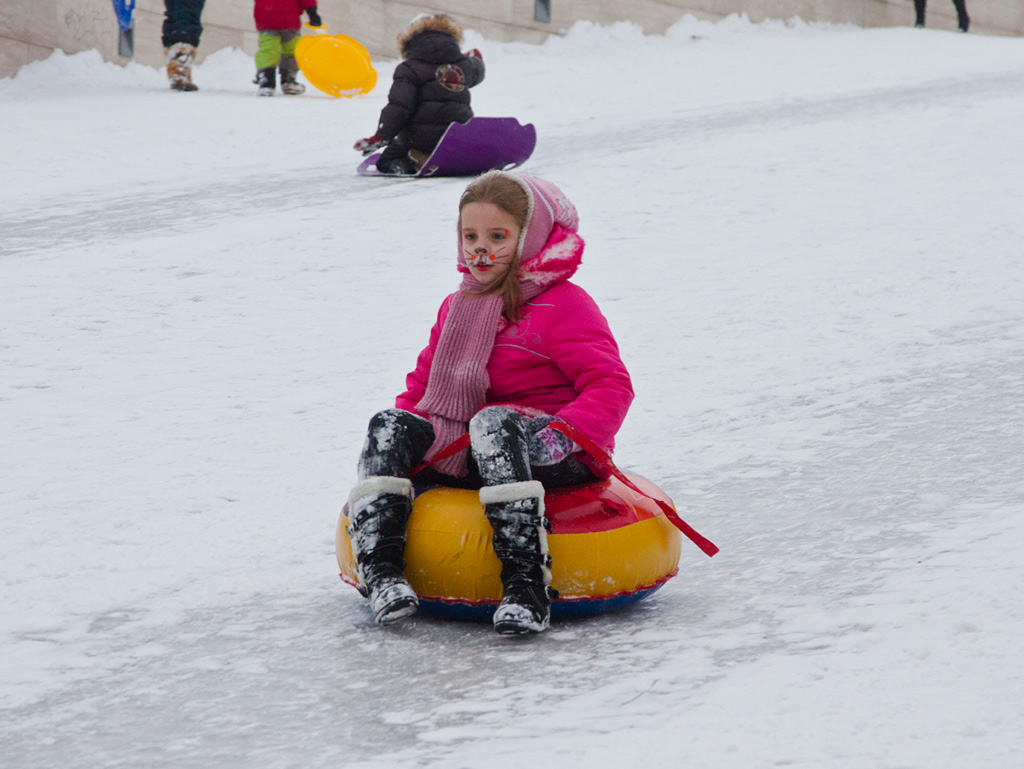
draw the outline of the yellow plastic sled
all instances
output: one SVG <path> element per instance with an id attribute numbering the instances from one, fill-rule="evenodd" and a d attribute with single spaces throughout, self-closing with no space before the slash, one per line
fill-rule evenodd
<path id="1" fill-rule="evenodd" d="M 355 39 L 343 34 L 328 35 L 326 24 L 320 27 L 305 25 L 315 31 L 316 35 L 303 35 L 297 44 L 295 56 L 299 66 L 308 81 L 319 90 L 335 97 L 350 97 L 370 92 L 376 84 L 377 74 L 371 64 L 371 58 L 367 49 Z"/>

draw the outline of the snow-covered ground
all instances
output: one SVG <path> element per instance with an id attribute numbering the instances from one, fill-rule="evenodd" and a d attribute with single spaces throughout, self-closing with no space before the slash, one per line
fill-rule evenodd
<path id="1" fill-rule="evenodd" d="M 1024 154 L 1024 41 L 908 29 L 863 29 L 730 19 L 715 25 L 685 19 L 664 36 L 584 25 L 539 47 L 466 38 L 483 51 L 489 76 L 473 94 L 477 115 L 513 115 L 538 126 L 539 146 L 524 170 L 555 180 L 579 206 L 588 252 L 577 280 L 597 298 L 618 336 L 638 397 L 619 438 L 618 463 L 659 483 L 722 552 L 711 561 L 686 543 L 679 577 L 634 610 L 556 625 L 540 637 L 513 642 L 480 625 L 418 619 L 385 631 L 374 626 L 360 596 L 338 581 L 332 539 L 368 417 L 399 392 L 443 296 L 455 287 L 453 216 L 464 180 L 393 182 L 356 177 L 352 141 L 373 132 L 395 62 L 377 62 L 381 85 L 365 99 L 253 98 L 252 62 L 237 50 L 216 52 L 197 70 L 198 94 L 170 93 L 160 71 L 104 64 L 94 52 L 35 63 L 0 84 L 0 746 L 4 767 L 333 767 L 656 767 L 1000 768 L 1023 765 L 1024 669 Z"/>

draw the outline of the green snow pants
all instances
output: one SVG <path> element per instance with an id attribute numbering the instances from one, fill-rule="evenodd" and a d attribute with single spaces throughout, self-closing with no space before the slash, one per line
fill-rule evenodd
<path id="1" fill-rule="evenodd" d="M 293 74 L 299 70 L 294 55 L 300 36 L 299 30 L 260 30 L 259 39 L 259 46 L 255 59 L 257 69 L 274 68 L 280 66 L 282 74 L 289 73 Z"/>

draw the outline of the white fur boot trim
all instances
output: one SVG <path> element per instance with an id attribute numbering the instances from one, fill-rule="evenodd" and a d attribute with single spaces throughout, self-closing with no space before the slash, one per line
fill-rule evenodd
<path id="1" fill-rule="evenodd" d="M 357 579 L 361 592 L 365 590 L 366 583 L 362 567 L 358 565 L 360 553 L 358 543 L 358 537 L 352 529 L 352 524 L 358 511 L 365 509 L 368 505 L 381 496 L 387 494 L 401 495 L 413 500 L 414 496 L 414 490 L 412 482 L 407 478 L 387 476 L 368 477 L 357 483 L 352 489 L 349 496 L 347 514 L 349 524 L 347 528 L 354 560 L 357 565 Z"/>
<path id="2" fill-rule="evenodd" d="M 490 504 L 516 501 L 526 499 L 537 499 L 539 503 L 539 512 L 543 517 L 544 511 L 544 488 L 542 483 L 538 481 L 525 481 L 493 486 L 486 486 L 480 489 L 479 496 L 481 503 L 485 505 Z"/>
<path id="3" fill-rule="evenodd" d="M 510 502 L 528 499 L 537 499 L 539 524 L 537 528 L 541 554 L 545 555 L 549 553 L 546 527 L 543 484 L 538 481 L 525 481 L 481 488 L 479 494 L 481 503 L 485 505 L 490 504 Z M 542 570 L 545 585 L 549 585 L 552 577 L 550 569 L 543 565 Z"/>
<path id="4" fill-rule="evenodd" d="M 413 483 L 407 478 L 387 476 L 368 477 L 357 483 L 351 490 L 348 501 L 349 520 L 352 520 L 355 510 L 363 509 L 371 501 L 384 494 L 391 494 L 405 496 L 412 500 L 414 496 Z"/>

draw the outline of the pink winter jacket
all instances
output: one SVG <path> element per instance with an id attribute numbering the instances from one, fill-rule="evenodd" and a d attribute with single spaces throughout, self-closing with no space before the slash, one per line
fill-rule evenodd
<path id="1" fill-rule="evenodd" d="M 255 0 L 254 11 L 254 18 L 257 30 L 299 30 L 302 26 L 301 14 L 307 9 L 317 4 L 317 0 Z"/>
<path id="2" fill-rule="evenodd" d="M 614 446 L 614 437 L 623 422 L 634 396 L 629 375 L 620 357 L 618 347 L 605 318 L 592 298 L 580 287 L 565 280 L 525 304 L 522 320 L 499 331 L 487 368 L 490 383 L 486 405 L 503 405 L 553 415 L 582 431 L 598 445 L 610 452 Z M 450 295 L 441 306 L 427 346 L 418 356 L 416 368 L 407 376 L 407 390 L 396 398 L 396 407 L 427 417 L 415 408 L 423 396 L 438 340 L 450 307 Z"/>

